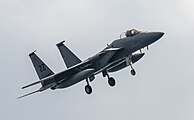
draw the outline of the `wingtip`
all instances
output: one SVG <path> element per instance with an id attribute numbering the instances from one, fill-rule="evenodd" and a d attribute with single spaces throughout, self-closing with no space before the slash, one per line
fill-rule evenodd
<path id="1" fill-rule="evenodd" d="M 17 99 L 20 99 L 26 96 L 27 95 L 22 95 L 24 96 L 17 97 Z"/>
<path id="2" fill-rule="evenodd" d="M 16 98 L 19 99 L 23 97 L 21 97 Z"/>
<path id="3" fill-rule="evenodd" d="M 20 99 L 26 97 L 26 95 L 24 95 L 19 97 L 16 99 Z"/>

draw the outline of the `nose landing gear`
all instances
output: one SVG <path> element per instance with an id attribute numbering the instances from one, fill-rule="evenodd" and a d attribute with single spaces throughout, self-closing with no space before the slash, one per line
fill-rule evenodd
<path id="1" fill-rule="evenodd" d="M 132 76 L 136 75 L 136 72 L 132 66 L 133 65 L 129 65 L 131 66 L 131 75 L 134 75 Z"/>
<path id="2" fill-rule="evenodd" d="M 89 83 L 88 79 L 86 79 L 87 85 L 85 87 L 85 91 L 87 94 L 91 94 L 92 92 L 92 88 L 89 84 Z"/>
<path id="3" fill-rule="evenodd" d="M 134 75 L 132 76 L 136 75 L 136 72 L 133 68 L 131 71 L 131 75 Z"/>
<path id="4" fill-rule="evenodd" d="M 131 67 L 131 75 L 134 75 L 132 76 L 136 75 L 136 72 L 132 66 L 133 62 L 132 61 L 132 55 L 130 55 L 124 59 L 126 59 L 126 65 Z M 141 49 L 140 50 L 141 52 Z"/>

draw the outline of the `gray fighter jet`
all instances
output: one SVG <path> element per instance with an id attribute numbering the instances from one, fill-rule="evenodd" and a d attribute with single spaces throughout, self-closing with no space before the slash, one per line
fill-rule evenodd
<path id="1" fill-rule="evenodd" d="M 108 77 L 108 84 L 111 86 L 115 86 L 115 79 L 109 76 L 109 73 L 118 71 L 126 67 L 130 66 L 132 75 L 135 75 L 136 73 L 132 65 L 143 57 L 145 53 L 142 53 L 141 49 L 147 47 L 151 44 L 155 42 L 161 38 L 165 34 L 162 32 L 144 32 L 134 29 L 125 31 L 125 37 L 115 40 L 109 45 L 104 49 L 95 55 L 83 61 L 82 61 L 72 52 L 65 46 L 63 41 L 57 44 L 57 46 L 67 67 L 67 69 L 59 73 L 55 73 L 33 52 L 29 54 L 29 55 L 37 73 L 40 80 L 26 86 L 22 87 L 22 89 L 38 84 L 40 84 L 43 86 L 41 88 L 31 93 L 18 97 L 18 99 L 29 95 L 49 89 L 53 90 L 58 89 L 66 88 L 84 80 L 86 81 L 85 91 L 88 95 L 92 93 L 92 88 L 89 83 L 95 79 L 95 75 L 102 73 L 103 77 Z M 141 51 L 138 53 L 135 51 Z"/>

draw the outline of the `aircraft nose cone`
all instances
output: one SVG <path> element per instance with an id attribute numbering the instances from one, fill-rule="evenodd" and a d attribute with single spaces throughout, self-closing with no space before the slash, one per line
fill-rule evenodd
<path id="1" fill-rule="evenodd" d="M 157 39 L 157 40 L 161 38 L 164 34 L 163 32 L 156 32 L 154 33 Z"/>
<path id="2" fill-rule="evenodd" d="M 147 41 L 148 45 L 153 43 L 160 39 L 164 34 L 163 32 L 153 32 L 149 33 L 149 35 Z"/>

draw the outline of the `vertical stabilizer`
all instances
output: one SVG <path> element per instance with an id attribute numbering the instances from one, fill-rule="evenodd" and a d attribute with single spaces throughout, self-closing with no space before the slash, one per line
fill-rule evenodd
<path id="1" fill-rule="evenodd" d="M 54 73 L 41 59 L 33 52 L 29 54 L 29 58 L 30 57 L 34 67 L 36 71 L 39 78 L 40 79 L 42 79 L 49 76 L 54 74 Z"/>
<path id="2" fill-rule="evenodd" d="M 63 41 L 59 43 L 55 46 L 57 46 L 64 61 L 67 67 L 68 68 L 73 66 L 81 62 L 81 60 L 69 49 L 63 44 L 65 41 Z"/>

